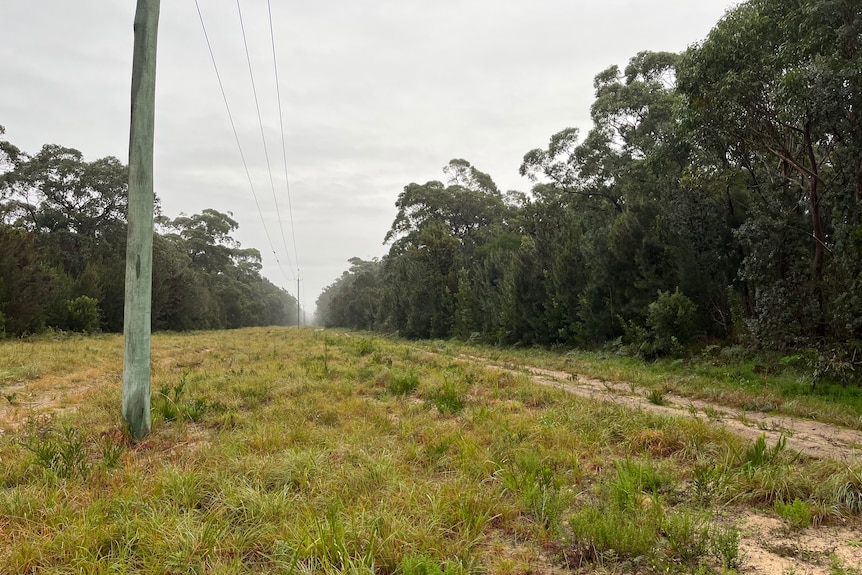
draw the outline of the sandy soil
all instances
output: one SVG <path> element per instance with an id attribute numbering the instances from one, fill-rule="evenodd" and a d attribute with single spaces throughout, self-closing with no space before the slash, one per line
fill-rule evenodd
<path id="1" fill-rule="evenodd" d="M 86 397 L 94 388 L 110 385 L 116 385 L 120 378 L 120 374 L 107 372 L 103 367 L 86 367 L 81 370 L 20 381 L 0 387 L 0 435 L 10 430 L 18 428 L 30 418 L 50 413 L 59 413 L 76 410 Z"/>

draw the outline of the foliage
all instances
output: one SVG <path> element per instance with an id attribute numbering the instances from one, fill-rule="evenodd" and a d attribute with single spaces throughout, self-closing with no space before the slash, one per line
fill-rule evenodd
<path id="1" fill-rule="evenodd" d="M 646 323 L 650 329 L 648 341 L 642 342 L 641 351 L 647 356 L 672 354 L 689 342 L 696 331 L 696 308 L 693 302 L 677 289 L 674 293 L 663 291 L 658 291 L 658 298 L 648 306 Z"/>
<path id="2" fill-rule="evenodd" d="M 807 527 L 812 523 L 813 515 L 810 505 L 796 497 L 791 503 L 786 503 L 779 501 L 775 501 L 775 510 L 788 524 L 792 528 L 798 529 Z"/>
<path id="3" fill-rule="evenodd" d="M 66 309 L 68 313 L 68 325 L 73 331 L 88 332 L 93 332 L 97 330 L 99 325 L 99 313 L 98 300 L 87 296 L 80 296 L 72 300 L 67 301 L 66 305 Z"/>
<path id="4" fill-rule="evenodd" d="M 77 331 L 122 331 L 123 321 L 127 193 L 127 167 L 111 156 L 87 163 L 79 150 L 48 144 L 32 157 L 4 140 L 0 142 L 0 308 L 6 334 L 17 336 L 50 328 Z M 200 214 L 169 219 L 160 215 L 156 219 L 161 232 L 153 237 L 153 328 L 181 330 L 296 323 L 297 300 L 261 276 L 261 256 L 255 249 L 243 249 L 231 236 L 239 224 L 228 214 L 205 208 Z"/>

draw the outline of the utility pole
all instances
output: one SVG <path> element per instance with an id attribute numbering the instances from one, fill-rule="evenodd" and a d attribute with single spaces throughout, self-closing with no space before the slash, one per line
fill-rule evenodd
<path id="1" fill-rule="evenodd" d="M 297 306 L 297 325 L 298 327 L 302 325 L 301 318 L 300 296 L 299 295 L 300 284 L 299 269 L 297 269 L 297 294 L 296 298 Z"/>
<path id="2" fill-rule="evenodd" d="M 134 23 L 134 44 L 131 95 L 131 115 L 129 152 L 128 225 L 125 279 L 124 326 L 124 358 L 122 415 L 133 437 L 140 439 L 150 432 L 150 353 L 152 277 L 153 210 L 154 206 L 153 183 L 153 149 L 157 37 L 160 0 L 138 0 Z"/>

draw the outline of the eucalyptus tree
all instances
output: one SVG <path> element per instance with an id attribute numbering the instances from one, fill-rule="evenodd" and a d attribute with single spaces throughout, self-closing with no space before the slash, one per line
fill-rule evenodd
<path id="1" fill-rule="evenodd" d="M 291 323 L 291 318 L 295 318 L 298 302 L 286 292 L 261 276 L 262 260 L 260 252 L 252 248 L 244 248 L 231 236 L 240 226 L 231 214 L 208 208 L 197 214 L 180 216 L 171 220 L 164 217 L 156 219 L 167 245 L 154 244 L 154 297 L 167 306 L 153 315 L 160 321 L 176 329 L 185 329 L 189 327 L 232 328 L 258 325 Z"/>
<path id="2" fill-rule="evenodd" d="M 480 171 L 465 160 L 455 158 L 444 169 L 449 182 L 431 181 L 424 184 L 411 183 L 404 187 L 396 202 L 397 214 L 383 241 L 391 244 L 389 253 L 383 261 L 384 297 L 380 320 L 408 337 L 444 337 L 453 334 L 459 289 L 459 279 L 467 277 L 497 229 L 506 222 L 510 208 L 490 176 Z M 461 317 L 470 317 L 470 313 L 464 312 Z M 467 306 L 467 300 L 462 298 L 462 304 Z"/>
<path id="3" fill-rule="evenodd" d="M 0 177 L 0 213 L 2 224 L 32 233 L 34 245 L 41 250 L 44 265 L 51 267 L 54 278 L 47 321 L 52 326 L 66 329 L 74 327 L 66 318 L 67 302 L 83 295 L 98 301 L 103 328 L 113 330 L 122 325 L 123 280 L 113 281 L 117 268 L 122 269 L 125 240 L 125 213 L 127 205 L 127 167 L 114 157 L 108 157 L 87 163 L 79 150 L 56 145 L 46 145 L 35 155 L 28 155 L 6 142 L 3 146 L 4 170 Z"/>
<path id="4" fill-rule="evenodd" d="M 350 268 L 339 278 L 324 289 L 318 298 L 316 323 L 326 326 L 339 326 L 362 330 L 370 330 L 376 327 L 382 293 L 381 262 L 376 258 L 369 261 L 354 257 L 349 260 Z"/>
<path id="5" fill-rule="evenodd" d="M 595 77 L 596 99 L 591 108 L 593 125 L 582 141 L 573 127 L 551 136 L 547 149 L 532 150 L 525 155 L 520 172 L 536 182 L 531 209 L 536 224 L 531 231 L 540 247 L 550 243 L 557 249 L 543 257 L 544 282 L 547 301 L 541 306 L 548 321 L 557 322 L 556 332 L 565 341 L 598 342 L 620 335 L 627 324 L 645 325 L 648 307 L 661 291 L 680 289 L 695 300 L 708 331 L 721 330 L 720 322 L 708 321 L 715 309 L 726 315 L 725 285 L 732 274 L 727 253 L 732 250 L 721 203 L 691 192 L 685 177 L 690 165 L 691 149 L 679 123 L 682 99 L 676 89 L 676 71 L 679 55 L 665 52 L 641 52 L 632 58 L 624 71 L 613 65 Z M 723 265 L 704 265 L 719 261 Z"/>
<path id="6" fill-rule="evenodd" d="M 768 345 L 784 345 L 807 339 L 850 333 L 860 336 L 862 324 L 859 277 L 862 265 L 858 243 L 852 239 L 859 228 L 862 193 L 862 131 L 858 111 L 862 105 L 862 89 L 858 71 L 862 65 L 862 6 L 853 0 L 750 0 L 729 11 L 703 42 L 688 51 L 680 68 L 680 86 L 692 115 L 689 124 L 703 149 L 712 156 L 714 178 L 746 176 L 750 217 L 738 235 L 746 251 L 742 273 L 751 289 L 754 335 Z"/>

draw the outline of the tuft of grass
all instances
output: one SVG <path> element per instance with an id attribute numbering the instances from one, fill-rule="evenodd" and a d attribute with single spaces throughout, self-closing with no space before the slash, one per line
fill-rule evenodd
<path id="1" fill-rule="evenodd" d="M 460 412 L 466 406 L 466 401 L 463 394 L 455 383 L 447 382 L 434 392 L 431 398 L 434 405 L 441 413 L 448 413 L 452 414 Z"/>
<path id="2" fill-rule="evenodd" d="M 535 452 L 527 452 L 516 456 L 514 461 L 508 461 L 498 465 L 499 469 L 497 474 L 505 488 L 519 499 L 526 513 L 535 521 L 545 529 L 553 532 L 560 527 L 563 514 L 569 503 L 568 498 L 563 491 L 560 479 L 556 477 L 549 461 L 541 459 Z"/>
<path id="3" fill-rule="evenodd" d="M 415 391 L 419 384 L 419 377 L 412 368 L 406 371 L 399 371 L 392 373 L 386 381 L 385 386 L 386 390 L 391 394 L 396 395 L 407 395 Z"/>
<path id="4" fill-rule="evenodd" d="M 89 448 L 82 433 L 76 429 L 65 425 L 57 428 L 50 424 L 42 426 L 32 424 L 22 441 L 22 445 L 35 456 L 35 464 L 54 473 L 61 479 L 84 479 L 90 474 Z"/>
<path id="5" fill-rule="evenodd" d="M 657 389 L 651 389 L 646 395 L 648 402 L 654 405 L 662 406 L 668 404 L 662 391 Z"/>
<path id="6" fill-rule="evenodd" d="M 767 446 L 765 438 L 765 434 L 761 434 L 752 446 L 747 448 L 742 455 L 742 467 L 748 471 L 763 467 L 777 461 L 786 448 L 786 437 L 782 434 L 772 447 Z"/>
<path id="7" fill-rule="evenodd" d="M 658 501 L 660 492 L 669 487 L 671 483 L 670 477 L 662 473 L 648 462 L 639 462 L 635 460 L 626 458 L 615 462 L 617 476 L 610 484 L 611 492 L 616 503 L 620 508 L 633 511 L 637 511 L 654 504 Z"/>

